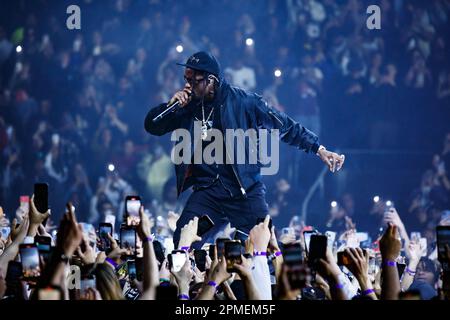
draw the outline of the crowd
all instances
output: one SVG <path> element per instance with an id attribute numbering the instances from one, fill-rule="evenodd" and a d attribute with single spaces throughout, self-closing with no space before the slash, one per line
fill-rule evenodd
<path id="1" fill-rule="evenodd" d="M 409 272 L 404 273 L 400 291 L 391 277 L 385 291 L 376 275 L 389 270 L 377 259 L 364 258 L 358 250 L 349 249 L 354 262 L 348 274 L 353 284 L 342 283 L 331 252 L 314 279 L 302 285 L 301 296 L 309 295 L 303 288 L 320 287 L 327 298 L 351 298 L 374 287 L 377 297 L 390 297 L 427 277 L 422 274 L 431 271 L 429 287 L 441 288 L 436 252 L 436 226 L 449 224 L 450 194 L 450 137 L 448 131 L 450 80 L 448 25 L 450 6 L 447 1 L 379 1 L 382 14 L 382 30 L 370 30 L 365 27 L 367 0 L 210 1 L 187 0 L 180 5 L 174 1 L 81 1 L 82 30 L 66 30 L 64 15 L 69 2 L 40 0 L 2 3 L 0 13 L 0 204 L 2 208 L 2 273 L 6 276 L 9 261 L 16 261 L 18 246 L 26 236 L 51 235 L 56 251 L 70 257 L 81 244 L 75 214 L 61 214 L 66 203 L 73 202 L 79 221 L 96 226 L 101 222 L 110 221 L 118 228 L 123 221 L 125 195 L 140 194 L 145 201 L 145 217 L 152 217 L 153 233 L 168 255 L 172 250 L 171 234 L 183 204 L 177 201 L 169 141 L 148 136 L 143 129 L 143 118 L 149 107 L 168 100 L 183 84 L 181 70 L 176 65 L 198 50 L 209 50 L 220 60 L 226 78 L 233 84 L 262 94 L 267 101 L 321 136 L 321 140 L 345 148 L 430 150 L 436 153 L 418 188 L 413 191 L 406 210 L 396 210 L 386 197 L 377 197 L 369 214 L 359 208 L 359 194 L 347 192 L 332 206 L 327 220 L 317 224 L 317 229 L 335 233 L 334 254 L 356 240 L 375 256 L 378 248 L 387 260 L 396 260 L 398 253 L 407 258 Z M 153 297 L 160 278 L 169 280 L 182 294 L 212 298 L 215 292 L 206 285 L 209 280 L 221 285 L 219 292 L 230 298 L 238 294 L 219 260 L 212 254 L 209 258 L 207 275 L 185 266 L 180 273 L 171 274 L 164 261 L 156 261 L 147 226 L 139 226 L 144 265 L 143 284 L 124 280 L 122 252 L 115 240 L 119 233 L 112 235 L 113 254 L 107 254 L 85 243 L 75 256 L 82 266 L 91 266 L 89 273 L 96 275 L 97 289 L 88 292 L 95 298 L 122 298 L 136 287 L 140 298 Z M 267 226 L 256 226 L 247 243 L 264 251 L 276 252 L 290 241 L 304 242 L 302 230 L 313 228 L 299 220 L 298 195 L 291 192 L 305 186 L 301 164 L 304 159 L 297 150 L 281 149 L 285 158 L 278 181 L 269 180 L 269 204 L 273 217 L 292 217 L 288 227 L 272 232 L 268 240 Z M 240 278 L 248 297 L 268 298 L 269 290 L 258 287 L 269 281 L 277 289 L 273 297 L 296 298 L 299 290 L 290 290 L 286 279 L 287 269 L 280 255 L 270 261 L 270 271 L 264 263 L 249 273 L 249 261 L 258 265 L 263 259 L 258 255 L 236 267 L 233 279 Z M 17 210 L 18 196 L 31 194 L 33 182 L 49 183 L 52 213 L 44 229 L 36 220 L 37 215 L 23 200 Z M 55 283 L 65 288 L 58 276 L 66 265 L 48 262 L 43 269 L 41 284 Z M 400 252 L 387 231 L 386 223 L 391 223 L 399 229 L 403 240 Z M 378 269 L 371 268 L 372 287 L 367 287 L 365 263 L 378 260 Z M 426 258 L 417 253 L 421 238 L 426 239 Z M 384 233 L 387 245 L 383 248 L 377 241 Z M 414 240 L 406 230 L 422 233 Z M 336 290 L 334 281 L 346 286 Z M 195 286 L 191 281 L 193 271 Z"/>
<path id="2" fill-rule="evenodd" d="M 228 224 L 218 229 L 212 226 L 201 231 L 198 216 L 182 227 L 178 246 L 174 251 L 171 235 L 174 223 L 166 230 L 140 206 L 138 215 L 125 214 L 119 237 L 110 224 L 110 231 L 101 231 L 105 224 L 101 224 L 98 229 L 78 222 L 73 204 L 69 203 L 56 233 L 48 233 L 44 225 L 51 212 L 39 212 L 32 196 L 19 219 L 14 219 L 6 239 L 1 238 L 0 263 L 0 299 L 15 300 L 165 300 L 336 300 L 368 299 L 373 300 L 422 299 L 450 299 L 449 271 L 450 259 L 450 215 L 440 221 L 441 234 L 438 246 L 430 254 L 418 234 L 409 236 L 395 209 L 386 207 L 382 232 L 375 242 L 375 246 L 360 238 L 360 234 L 350 225 L 347 231 L 339 235 L 329 230 L 322 234 L 311 226 L 294 225 L 281 231 L 272 226 L 269 214 L 246 235 Z M 6 219 L 0 211 L 2 223 Z"/>

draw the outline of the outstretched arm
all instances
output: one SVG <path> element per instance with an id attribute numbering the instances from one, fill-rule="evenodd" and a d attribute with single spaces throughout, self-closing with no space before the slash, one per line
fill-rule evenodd
<path id="1" fill-rule="evenodd" d="M 284 113 L 268 105 L 266 101 L 259 96 L 255 95 L 256 102 L 255 105 L 255 109 L 258 125 L 268 129 L 276 129 L 280 130 L 280 135 L 282 141 L 305 151 L 305 152 L 317 154 L 320 158 L 329 168 L 331 172 L 334 172 L 342 167 L 345 160 L 345 156 L 327 150 L 324 146 L 320 145 L 318 136 L 294 120 Z"/>

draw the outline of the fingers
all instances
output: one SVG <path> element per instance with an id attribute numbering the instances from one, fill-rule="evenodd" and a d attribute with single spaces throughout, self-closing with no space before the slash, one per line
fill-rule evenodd
<path id="1" fill-rule="evenodd" d="M 345 155 L 341 155 L 340 157 L 341 159 L 338 163 L 337 171 L 338 171 L 342 168 L 345 161 Z"/>

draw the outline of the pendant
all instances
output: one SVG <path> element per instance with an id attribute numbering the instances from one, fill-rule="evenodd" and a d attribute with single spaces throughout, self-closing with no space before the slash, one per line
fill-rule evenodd
<path id="1" fill-rule="evenodd" d="M 207 131 L 208 129 L 206 124 L 204 124 L 203 126 L 202 124 L 201 131 L 201 139 L 204 140 L 207 138 Z"/>

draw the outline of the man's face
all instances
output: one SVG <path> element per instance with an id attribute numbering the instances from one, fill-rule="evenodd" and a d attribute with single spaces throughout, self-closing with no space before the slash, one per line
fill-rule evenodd
<path id="1" fill-rule="evenodd" d="M 189 68 L 185 68 L 184 78 L 186 83 L 185 88 L 193 91 L 195 99 L 202 99 L 203 97 L 207 100 L 212 100 L 214 97 L 214 84 L 212 83 L 210 84 L 208 80 L 203 73 L 194 70 Z"/>

